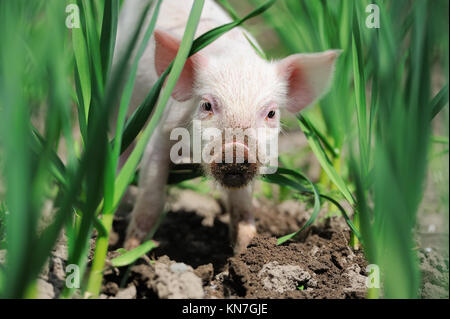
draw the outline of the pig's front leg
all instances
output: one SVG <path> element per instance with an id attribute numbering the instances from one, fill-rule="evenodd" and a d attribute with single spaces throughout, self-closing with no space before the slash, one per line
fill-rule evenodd
<path id="1" fill-rule="evenodd" d="M 256 234 L 256 230 L 253 213 L 252 197 L 253 185 L 247 185 L 246 187 L 235 189 L 231 189 L 227 190 L 228 203 L 228 207 L 230 215 L 230 236 L 232 244 L 234 248 L 234 253 L 237 254 L 245 250 L 252 239 Z"/>
<path id="2" fill-rule="evenodd" d="M 163 211 L 165 203 L 165 188 L 169 172 L 170 159 L 169 156 L 170 148 L 169 137 L 160 130 L 157 129 L 151 139 L 146 148 L 142 162 L 140 173 L 139 189 L 137 199 L 131 215 L 131 220 L 128 227 L 126 239 L 124 247 L 130 249 L 137 247 L 144 241 L 149 233 L 156 224 L 160 215 Z"/>

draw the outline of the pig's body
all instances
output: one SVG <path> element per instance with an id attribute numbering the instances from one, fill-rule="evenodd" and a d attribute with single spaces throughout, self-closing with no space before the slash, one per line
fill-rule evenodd
<path id="1" fill-rule="evenodd" d="M 171 130 L 177 127 L 189 127 L 193 119 L 200 120 L 203 127 L 232 128 L 275 128 L 275 135 L 255 142 L 258 147 L 270 138 L 277 138 L 279 126 L 279 107 L 285 106 L 295 113 L 315 100 L 328 88 L 337 52 L 331 51 L 316 55 L 299 55 L 289 57 L 279 62 L 268 62 L 259 57 L 245 36 L 243 28 L 235 28 L 202 50 L 187 61 L 163 116 L 146 149 L 141 165 L 139 192 L 127 234 L 126 247 L 131 249 L 143 241 L 156 222 L 165 205 L 165 187 L 171 161 L 169 154 L 173 143 L 169 138 Z M 165 0 L 161 7 L 155 33 L 140 61 L 129 112 L 138 107 L 160 75 L 174 57 L 183 34 L 193 1 L 189 0 Z M 253 183 L 248 177 L 241 178 L 242 171 L 249 168 L 255 169 L 256 165 L 250 164 L 241 167 L 230 174 L 220 171 L 224 167 L 229 170 L 236 168 L 231 166 L 203 165 L 205 173 L 213 176 L 222 187 L 227 198 L 230 221 L 230 232 L 232 243 L 236 252 L 244 250 L 256 232 L 251 204 Z M 147 0 L 126 0 L 120 16 L 116 53 L 120 51 L 128 41 Z M 213 0 L 206 0 L 195 37 L 216 27 L 232 21 L 226 13 Z M 223 143 L 224 148 L 241 148 L 248 150 L 247 143 Z M 247 34 L 253 43 L 257 42 Z"/>

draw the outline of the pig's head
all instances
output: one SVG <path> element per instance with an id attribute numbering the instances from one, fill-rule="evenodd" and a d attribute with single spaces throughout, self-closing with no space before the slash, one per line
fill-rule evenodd
<path id="1" fill-rule="evenodd" d="M 312 54 L 295 54 L 281 60 L 269 62 L 261 58 L 252 50 L 230 48 L 227 52 L 201 51 L 188 59 L 172 94 L 173 98 L 179 101 L 193 100 L 194 106 L 193 119 L 201 123 L 202 155 L 204 170 L 211 175 L 223 186 L 229 188 L 238 188 L 247 185 L 257 174 L 260 169 L 271 164 L 266 154 L 269 148 L 272 156 L 278 157 L 271 147 L 276 146 L 280 127 L 280 109 L 285 108 L 292 113 L 296 113 L 312 104 L 328 90 L 333 74 L 338 51 L 328 51 Z M 159 76 L 175 57 L 179 47 L 179 40 L 164 32 L 157 30 L 155 34 L 155 66 Z"/>

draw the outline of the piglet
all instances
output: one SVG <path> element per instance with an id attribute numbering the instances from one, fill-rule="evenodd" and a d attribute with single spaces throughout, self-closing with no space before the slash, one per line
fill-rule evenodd
<path id="1" fill-rule="evenodd" d="M 204 173 L 212 178 L 225 195 L 230 215 L 230 235 L 235 254 L 243 251 L 256 233 L 252 204 L 253 181 L 258 174 L 273 172 L 274 163 L 266 159 L 278 157 L 273 148 L 276 144 L 280 127 L 280 109 L 284 108 L 293 113 L 298 112 L 317 101 L 329 88 L 333 75 L 335 62 L 340 52 L 334 50 L 311 54 L 295 54 L 278 61 L 266 61 L 258 55 L 248 40 L 256 44 L 256 40 L 242 28 L 235 28 L 187 60 L 160 122 L 147 146 L 142 160 L 138 194 L 127 232 L 125 246 L 128 250 L 137 246 L 145 239 L 164 209 L 166 186 L 170 164 L 181 160 L 173 158 L 180 154 L 174 147 L 179 141 L 173 138 L 175 130 L 182 128 L 189 129 L 190 135 L 199 137 L 200 144 L 190 144 L 192 156 L 201 162 Z M 158 78 L 176 56 L 193 0 L 164 0 L 161 8 L 155 31 L 139 63 L 136 82 L 131 101 L 130 113 L 140 104 Z M 118 38 L 115 51 L 119 52 L 127 41 L 145 4 L 145 0 L 124 1 L 119 21 Z M 196 36 L 232 20 L 215 1 L 206 0 Z M 272 147 L 271 157 L 260 151 L 268 148 Z"/>

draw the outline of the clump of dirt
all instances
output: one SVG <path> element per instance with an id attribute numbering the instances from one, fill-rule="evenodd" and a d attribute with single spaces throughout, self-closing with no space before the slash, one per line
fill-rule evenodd
<path id="1" fill-rule="evenodd" d="M 190 299 L 203 298 L 204 296 L 202 285 L 202 279 L 195 274 L 193 268 L 183 263 L 178 263 L 171 261 L 167 258 L 161 258 L 153 264 L 154 271 L 154 275 L 151 281 L 152 288 L 157 294 L 159 298 L 168 299 Z"/>
<path id="2" fill-rule="evenodd" d="M 204 294 L 203 285 L 212 278 L 212 264 L 210 270 L 207 264 L 194 270 L 191 266 L 184 263 L 174 261 L 165 255 L 151 261 L 148 257 L 139 260 L 137 264 L 130 267 L 128 273 L 125 267 L 108 272 L 105 276 L 105 283 L 102 289 L 102 298 L 114 298 L 127 299 L 131 298 L 148 299 L 158 298 L 163 299 L 193 299 L 204 298 Z M 126 289 L 119 289 L 120 285 L 126 286 Z M 126 296 L 131 294 L 131 297 Z"/>

